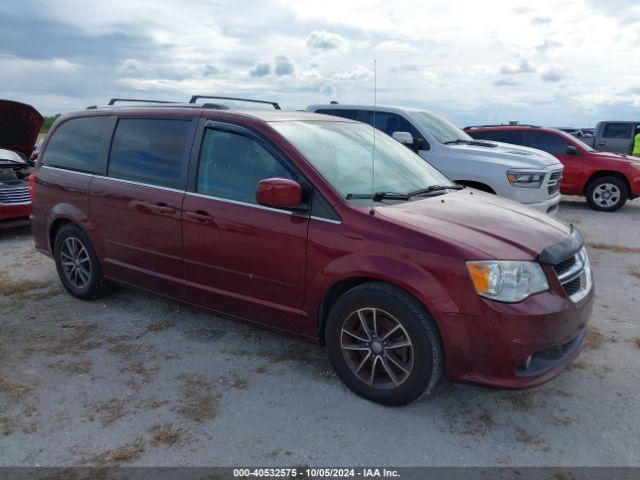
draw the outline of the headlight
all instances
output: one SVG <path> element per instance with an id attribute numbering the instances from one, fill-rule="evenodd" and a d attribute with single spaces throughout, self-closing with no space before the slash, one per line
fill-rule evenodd
<path id="1" fill-rule="evenodd" d="M 537 172 L 515 171 L 507 171 L 507 177 L 511 185 L 518 187 L 527 188 L 540 188 L 545 177 L 546 173 L 544 172 Z"/>
<path id="2" fill-rule="evenodd" d="M 498 301 L 509 302 L 519 302 L 536 293 L 542 292 L 549 289 L 546 277 L 539 263 L 535 262 L 515 261 L 468 261 L 467 268 L 478 295 Z"/>

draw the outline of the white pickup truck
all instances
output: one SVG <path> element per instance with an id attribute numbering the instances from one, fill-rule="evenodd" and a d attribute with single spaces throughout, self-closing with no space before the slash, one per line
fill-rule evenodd
<path id="1" fill-rule="evenodd" d="M 447 176 L 458 183 L 514 200 L 545 213 L 554 214 L 558 211 L 560 199 L 559 187 L 563 169 L 562 164 L 553 156 L 541 150 L 490 141 L 477 141 L 444 118 L 434 113 L 424 110 L 392 106 L 346 105 L 334 103 L 327 105 L 310 105 L 307 111 L 337 116 L 368 123 L 406 145 Z"/>

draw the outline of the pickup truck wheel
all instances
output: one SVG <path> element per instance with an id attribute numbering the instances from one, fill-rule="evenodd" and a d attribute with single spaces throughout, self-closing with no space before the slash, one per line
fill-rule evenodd
<path id="1" fill-rule="evenodd" d="M 326 334 L 329 358 L 337 374 L 346 385 L 357 394 L 369 400 L 388 405 L 397 406 L 409 403 L 431 390 L 441 376 L 443 361 L 441 341 L 437 326 L 424 306 L 408 293 L 394 286 L 380 282 L 372 282 L 355 287 L 339 298 L 329 313 Z"/>
<path id="2" fill-rule="evenodd" d="M 614 176 L 602 176 L 591 181 L 587 188 L 586 195 L 587 201 L 590 207 L 595 210 L 610 212 L 620 209 L 625 203 L 628 197 L 628 188 L 624 181 Z"/>
<path id="3" fill-rule="evenodd" d="M 57 233 L 54 243 L 54 257 L 58 274 L 66 290 L 75 297 L 87 300 L 94 299 L 102 292 L 104 283 L 98 259 L 89 239 L 83 230 L 74 224 L 69 224 L 62 227 Z"/>

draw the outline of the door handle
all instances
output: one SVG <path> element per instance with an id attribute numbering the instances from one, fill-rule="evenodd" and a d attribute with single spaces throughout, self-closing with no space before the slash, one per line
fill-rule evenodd
<path id="1" fill-rule="evenodd" d="M 195 211 L 187 211 L 185 212 L 185 216 L 186 216 L 197 221 L 201 223 L 208 223 L 213 220 L 213 217 L 207 212 L 203 210 L 199 210 Z"/>
<path id="2" fill-rule="evenodd" d="M 153 209 L 159 213 L 165 215 L 173 214 L 177 213 L 177 209 L 173 207 L 170 206 L 164 202 L 159 202 L 153 205 Z"/>
<path id="3" fill-rule="evenodd" d="M 597 142 L 599 146 L 600 145 L 602 146 L 606 145 L 606 142 L 602 140 L 601 140 Z"/>

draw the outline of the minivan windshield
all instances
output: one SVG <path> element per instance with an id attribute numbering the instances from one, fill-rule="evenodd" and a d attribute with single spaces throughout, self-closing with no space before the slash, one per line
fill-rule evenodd
<path id="1" fill-rule="evenodd" d="M 467 134 L 461 129 L 444 118 L 434 113 L 423 111 L 411 111 L 411 117 L 425 129 L 431 133 L 439 142 L 445 144 L 464 143 L 475 140 Z"/>
<path id="2" fill-rule="evenodd" d="M 305 121 L 286 121 L 269 124 L 292 143 L 335 189 L 345 198 L 351 198 L 372 193 L 372 155 L 374 151 L 374 128 L 363 123 L 347 122 Z M 375 177 L 374 192 L 389 192 L 404 195 L 434 186 L 456 187 L 451 181 L 421 158 L 403 145 L 380 131 L 375 131 Z"/>

